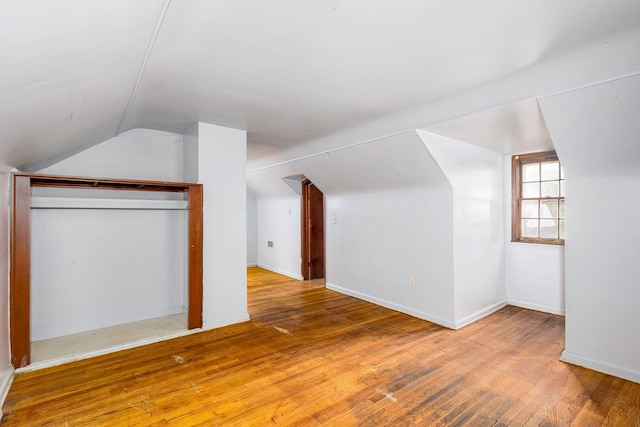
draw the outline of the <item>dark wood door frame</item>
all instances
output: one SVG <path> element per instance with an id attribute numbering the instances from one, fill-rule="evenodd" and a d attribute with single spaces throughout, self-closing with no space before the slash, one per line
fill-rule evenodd
<path id="1" fill-rule="evenodd" d="M 324 212 L 323 193 L 309 180 L 302 181 L 301 204 L 301 257 L 302 261 L 301 270 L 303 279 L 307 280 L 325 277 L 325 258 L 324 235 Z"/>
<path id="2" fill-rule="evenodd" d="M 13 174 L 13 199 L 11 224 L 10 261 L 10 325 L 11 359 L 12 365 L 17 368 L 27 366 L 31 361 L 30 328 L 30 230 L 31 187 L 86 188 L 116 190 L 188 193 L 188 220 L 189 224 L 188 249 L 188 329 L 202 328 L 203 254 L 202 184 L 132 180 L 90 178 L 27 174 Z"/>

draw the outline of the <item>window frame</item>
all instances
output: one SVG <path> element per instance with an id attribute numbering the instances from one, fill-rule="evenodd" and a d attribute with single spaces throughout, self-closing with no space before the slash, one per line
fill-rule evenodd
<path id="1" fill-rule="evenodd" d="M 511 242 L 544 244 L 557 245 L 561 246 L 565 244 L 565 239 L 556 238 L 526 237 L 522 236 L 521 208 L 522 194 L 522 166 L 526 164 L 535 163 L 540 163 L 550 161 L 559 161 L 558 157 L 555 151 L 540 152 L 512 155 L 512 167 L 511 171 L 512 183 L 512 205 L 511 230 L 512 234 L 511 238 Z M 550 199 L 565 200 L 565 196 L 549 198 L 539 197 L 538 200 Z"/>

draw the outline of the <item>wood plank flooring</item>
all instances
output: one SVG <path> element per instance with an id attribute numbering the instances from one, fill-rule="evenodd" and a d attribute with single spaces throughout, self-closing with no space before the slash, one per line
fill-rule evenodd
<path id="1" fill-rule="evenodd" d="M 421 426 L 444 425 L 496 426 L 559 426 L 640 425 L 640 385 L 557 361 L 564 346 L 564 318 L 509 306 L 456 332 L 325 289 L 322 280 L 300 282 L 253 267 L 249 271 L 249 309 L 252 321 L 17 376 L 5 403 L 3 426 L 265 426 L 271 425 L 324 426 Z"/>

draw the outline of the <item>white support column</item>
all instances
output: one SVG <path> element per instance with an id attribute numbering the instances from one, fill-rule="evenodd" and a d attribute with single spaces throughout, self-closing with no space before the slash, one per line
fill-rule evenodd
<path id="1" fill-rule="evenodd" d="M 246 132 L 199 122 L 196 129 L 189 130 L 185 142 L 185 180 L 194 180 L 194 171 L 198 182 L 203 184 L 203 231 L 204 235 L 203 262 L 203 328 L 208 329 L 249 320 L 247 309 L 246 250 Z M 197 155 L 197 164 L 193 163 Z"/>

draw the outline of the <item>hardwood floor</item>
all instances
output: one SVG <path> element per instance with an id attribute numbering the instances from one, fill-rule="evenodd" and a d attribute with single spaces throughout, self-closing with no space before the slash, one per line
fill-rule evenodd
<path id="1" fill-rule="evenodd" d="M 584 426 L 607 425 L 617 426 L 640 425 L 640 385 L 557 361 L 564 346 L 564 318 L 509 306 L 456 332 L 325 289 L 321 280 L 299 282 L 253 267 L 249 271 L 249 309 L 252 321 L 17 376 L 5 403 L 2 426 L 214 426 L 218 425 L 247 426 L 283 425 L 370 426 L 465 425 L 478 426 L 531 425 Z"/>

